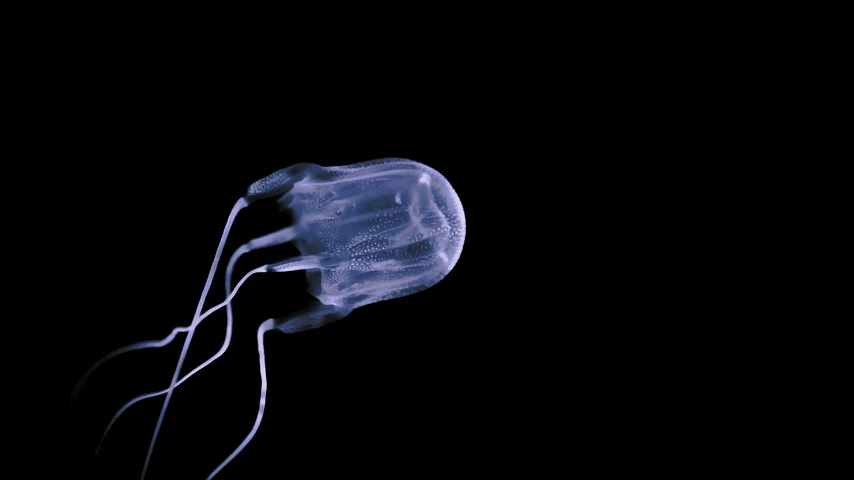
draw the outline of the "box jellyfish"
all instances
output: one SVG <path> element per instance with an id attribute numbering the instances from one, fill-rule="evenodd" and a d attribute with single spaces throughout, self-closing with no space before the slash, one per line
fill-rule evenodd
<path id="1" fill-rule="evenodd" d="M 436 284 L 450 272 L 460 257 L 466 233 L 464 212 L 457 194 L 442 175 L 428 166 L 407 159 L 387 158 L 344 166 L 326 167 L 303 162 L 280 170 L 251 184 L 246 194 L 236 202 L 228 218 L 192 322 L 189 326 L 176 328 L 164 339 L 137 343 L 118 349 L 99 360 L 85 373 L 75 389 L 72 399 L 76 397 L 88 377 L 99 365 L 121 353 L 167 345 L 182 331 L 187 334 L 168 388 L 136 397 L 120 408 L 108 425 L 101 442 L 118 417 L 132 405 L 147 398 L 164 397 L 141 474 L 144 480 L 167 408 L 176 387 L 218 358 L 228 349 L 232 337 L 233 314 L 230 303 L 244 282 L 255 273 L 305 271 L 311 295 L 316 299 L 312 306 L 282 318 L 271 318 L 261 323 L 257 331 L 261 388 L 259 406 L 255 422 L 237 447 L 207 478 L 213 478 L 251 442 L 261 422 L 266 402 L 267 381 L 263 337 L 266 332 L 273 330 L 289 334 L 320 327 L 343 318 L 355 309 L 372 303 L 410 295 Z M 232 254 L 225 270 L 225 300 L 202 313 L 214 275 L 217 270 L 232 223 L 241 210 L 261 199 L 273 199 L 294 217 L 293 224 L 245 243 Z M 180 373 L 196 328 L 204 319 L 224 306 L 227 317 L 225 340 L 217 353 L 182 378 Z M 299 256 L 252 269 L 232 287 L 232 273 L 239 258 L 247 252 L 290 242 L 299 250 Z"/>

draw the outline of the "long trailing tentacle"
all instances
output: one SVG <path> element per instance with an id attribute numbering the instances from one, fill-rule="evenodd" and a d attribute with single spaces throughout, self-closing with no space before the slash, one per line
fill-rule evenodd
<path id="1" fill-rule="evenodd" d="M 130 406 L 144 399 L 151 398 L 168 393 L 170 389 L 168 388 L 160 391 L 141 395 L 124 404 L 113 417 L 106 428 L 96 449 L 95 453 L 96 457 L 104 439 L 114 423 Z M 229 295 L 225 301 L 211 308 L 199 317 L 197 324 L 224 306 L 230 305 L 230 303 L 240 287 L 252 274 L 266 272 L 266 266 L 262 266 L 251 271 L 244 276 L 238 283 L 233 292 Z M 225 343 L 218 353 L 197 367 L 177 382 L 173 388 L 176 387 L 188 379 L 200 370 L 204 368 L 221 355 L 227 348 L 227 343 Z"/>
<path id="2" fill-rule="evenodd" d="M 267 383 L 263 337 L 266 332 L 274 328 L 274 319 L 268 319 L 259 326 L 257 337 L 259 356 L 259 367 L 261 379 L 261 389 L 259 407 L 253 426 L 248 434 L 231 454 L 206 478 L 210 480 L 215 476 L 226 466 L 245 448 L 255 435 L 261 423 L 263 417 L 266 401 Z"/>
<path id="3" fill-rule="evenodd" d="M 196 327 L 202 318 L 200 315 L 223 251 L 227 237 L 235 218 L 239 211 L 248 206 L 249 202 L 244 198 L 240 198 L 233 207 L 225 226 L 207 279 L 190 328 L 185 339 L 172 379 L 152 436 L 141 475 L 141 480 L 144 480 L 156 440 L 167 408 L 176 384 L 191 341 Z"/>
<path id="4" fill-rule="evenodd" d="M 294 227 L 289 227 L 255 239 L 239 247 L 232 255 L 228 262 L 225 274 L 225 288 L 226 298 L 232 294 L 231 281 L 236 262 L 243 254 L 260 248 L 264 248 L 285 243 L 295 238 L 296 234 Z M 175 386 L 176 388 L 195 374 L 206 367 L 219 358 L 226 352 L 230 345 L 233 329 L 233 314 L 231 301 L 226 304 L 227 318 L 226 334 L 223 343 L 218 351 L 208 359 L 178 381 Z M 169 388 L 137 396 L 123 405 L 111 419 L 102 435 L 94 453 L 97 457 L 104 440 L 114 424 L 129 407 L 143 400 L 156 397 L 168 393 Z M 179 327 L 166 339 L 159 341 L 167 343 L 172 340 L 179 331 L 187 332 L 191 327 Z M 123 352 L 119 350 L 110 355 L 113 356 Z M 101 363 L 109 358 L 105 357 Z M 96 366 L 89 370 L 95 370 Z"/>
<path id="5" fill-rule="evenodd" d="M 259 406 L 255 421 L 250 431 L 237 447 L 206 479 L 210 480 L 234 459 L 249 443 L 257 432 L 262 420 L 266 403 L 267 381 L 263 337 L 266 332 L 275 329 L 284 333 L 294 333 L 312 328 L 317 328 L 344 317 L 351 312 L 351 308 L 319 304 L 281 319 L 268 319 L 259 326 L 257 337 L 261 383 L 261 390 Z M 267 271 L 275 271 L 272 266 L 268 266 Z"/>
<path id="6" fill-rule="evenodd" d="M 144 341 L 125 346 L 115 350 L 107 354 L 96 362 L 83 374 L 81 378 L 75 386 L 70 401 L 73 404 L 79 396 L 83 388 L 94 371 L 107 361 L 121 354 L 142 349 L 155 348 L 160 348 L 170 343 L 180 333 L 189 331 L 191 327 L 177 327 L 168 335 L 160 340 Z"/>

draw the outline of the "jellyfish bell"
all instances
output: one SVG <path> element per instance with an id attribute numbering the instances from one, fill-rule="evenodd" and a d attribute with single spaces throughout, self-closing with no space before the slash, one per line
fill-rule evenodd
<path id="1" fill-rule="evenodd" d="M 436 284 L 453 269 L 460 256 L 465 236 L 465 217 L 460 200 L 448 181 L 437 171 L 423 164 L 403 159 L 383 159 L 340 167 L 324 167 L 302 163 L 297 170 L 283 169 L 253 184 L 248 197 L 273 194 L 294 219 L 293 243 L 302 256 L 273 268 L 286 268 L 296 262 L 316 260 L 316 265 L 306 271 L 310 292 L 322 305 L 336 307 L 341 313 L 376 302 L 406 296 Z M 291 328 L 279 325 L 281 331 L 290 332 Z M 325 307 L 327 314 L 335 310 Z"/>

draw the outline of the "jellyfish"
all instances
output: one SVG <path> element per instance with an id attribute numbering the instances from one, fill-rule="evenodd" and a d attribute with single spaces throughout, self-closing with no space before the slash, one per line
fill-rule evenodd
<path id="1" fill-rule="evenodd" d="M 96 449 L 96 454 L 113 424 L 131 405 L 149 398 L 164 397 L 141 473 L 144 480 L 171 397 L 178 386 L 223 355 L 230 345 L 234 318 L 231 302 L 247 279 L 254 274 L 305 271 L 309 292 L 315 299 L 309 307 L 282 318 L 267 318 L 257 329 L 257 340 L 261 385 L 259 405 L 254 424 L 240 443 L 207 478 L 212 479 L 239 454 L 252 439 L 261 424 L 266 403 L 267 381 L 263 338 L 266 332 L 275 331 L 290 334 L 321 327 L 344 318 L 356 308 L 413 294 L 437 284 L 454 268 L 461 254 L 466 232 L 465 218 L 461 202 L 449 182 L 437 171 L 423 164 L 402 158 L 385 158 L 342 166 L 325 167 L 308 163 L 300 163 L 277 171 L 253 183 L 233 207 L 228 217 L 192 321 L 189 326 L 176 328 L 163 339 L 140 342 L 120 348 L 104 356 L 83 374 L 72 395 L 72 402 L 76 399 L 91 374 L 103 363 L 123 353 L 168 345 L 181 333 L 187 333 L 168 388 L 141 395 L 124 404 L 111 419 Z M 225 274 L 225 300 L 202 312 L 232 224 L 241 210 L 262 199 L 274 199 L 282 211 L 289 211 L 294 220 L 293 224 L 249 241 L 235 250 L 227 263 Z M 184 376 L 180 375 L 196 326 L 224 306 L 226 310 L 226 334 L 222 345 L 216 353 Z M 291 242 L 301 255 L 251 269 L 232 289 L 232 274 L 240 257 L 247 252 Z"/>

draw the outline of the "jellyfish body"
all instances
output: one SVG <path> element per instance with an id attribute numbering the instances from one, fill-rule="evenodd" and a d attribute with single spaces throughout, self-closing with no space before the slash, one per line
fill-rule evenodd
<path id="1" fill-rule="evenodd" d="M 259 196 L 278 196 L 278 202 L 294 214 L 295 224 L 290 232 L 301 257 L 271 266 L 274 271 L 295 268 L 306 269 L 310 293 L 320 301 L 316 308 L 275 324 L 276 328 L 287 333 L 318 327 L 342 318 L 354 309 L 375 302 L 406 296 L 436 284 L 454 267 L 461 253 L 465 234 L 465 219 L 460 201 L 448 182 L 435 170 L 419 163 L 397 159 L 387 159 L 342 167 L 322 167 L 305 163 L 281 170 L 249 187 L 249 199 Z"/>
<path id="2" fill-rule="evenodd" d="M 138 349 L 164 346 L 180 332 L 188 332 L 169 388 L 140 396 L 123 405 L 108 426 L 106 431 L 126 409 L 140 400 L 166 395 L 142 471 L 143 480 L 172 393 L 178 385 L 222 355 L 230 344 L 233 318 L 230 302 L 246 279 L 255 273 L 305 270 L 310 294 L 317 299 L 313 306 L 279 319 L 268 319 L 259 326 L 257 337 L 261 380 L 261 397 L 255 423 L 249 433 L 232 453 L 207 477 L 211 479 L 247 445 L 259 427 L 266 402 L 267 387 L 263 339 L 264 333 L 271 330 L 293 333 L 323 326 L 343 318 L 355 309 L 373 303 L 410 295 L 436 284 L 450 272 L 460 257 L 466 233 L 465 217 L 460 200 L 448 181 L 431 167 L 405 159 L 387 158 L 345 166 L 325 167 L 304 162 L 281 170 L 251 184 L 246 195 L 236 203 L 229 217 L 192 323 L 189 327 L 179 327 L 163 340 L 143 342 L 119 349 L 104 357 L 86 372 L 75 390 L 75 397 L 86 379 L 98 365 L 120 353 Z M 233 252 L 226 269 L 226 300 L 202 314 L 202 309 L 232 223 L 240 210 L 261 199 L 275 199 L 283 210 L 288 210 L 294 218 L 293 225 L 249 241 Z M 227 308 L 227 328 L 225 341 L 217 353 L 183 377 L 179 376 L 195 327 L 222 306 Z M 293 241 L 301 256 L 255 268 L 243 277 L 232 292 L 231 279 L 235 263 L 246 252 Z"/>

